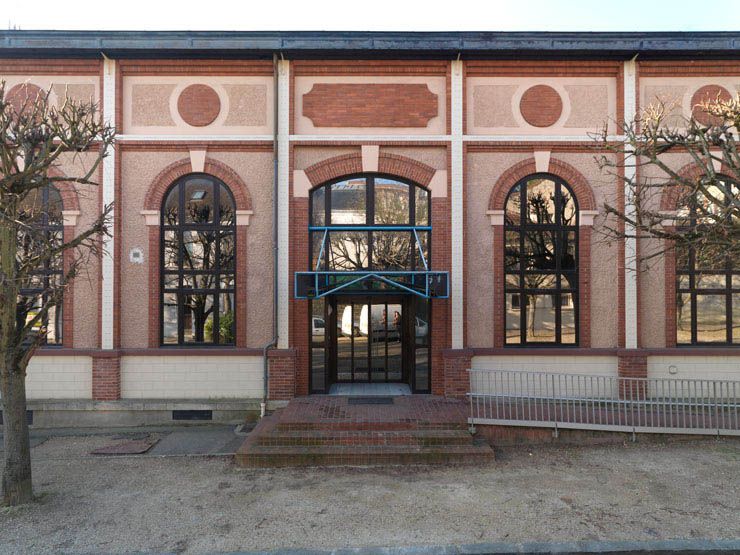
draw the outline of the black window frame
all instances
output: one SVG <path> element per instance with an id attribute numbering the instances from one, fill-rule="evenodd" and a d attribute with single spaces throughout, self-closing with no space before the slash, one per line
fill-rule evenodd
<path id="1" fill-rule="evenodd" d="M 313 226 L 313 220 L 314 213 L 317 208 L 314 204 L 315 192 L 320 189 L 324 189 L 324 223 L 322 227 L 338 227 L 345 228 L 375 226 L 385 228 L 419 227 L 416 223 L 416 190 L 421 189 L 427 193 L 427 223 L 420 226 L 431 227 L 431 191 L 409 180 L 388 174 L 378 173 L 361 173 L 343 176 L 324 183 L 310 192 L 309 197 L 309 227 Z M 331 186 L 344 181 L 350 181 L 357 179 L 365 179 L 365 222 L 360 224 L 331 224 Z M 375 179 L 385 179 L 407 185 L 409 193 L 409 222 L 404 224 L 375 224 Z M 373 256 L 374 230 L 363 231 L 367 234 L 367 243 L 368 247 L 367 258 L 368 267 L 362 269 L 382 270 L 388 268 L 380 268 L 374 267 Z M 409 265 L 407 269 L 413 271 L 422 268 L 417 268 L 416 259 L 416 241 L 411 230 L 409 233 Z M 309 235 L 309 269 L 314 270 L 312 264 L 314 260 L 314 237 L 323 235 L 323 231 L 311 231 Z M 426 231 L 426 239 L 427 263 L 429 266 L 432 250 L 432 236 L 431 231 Z M 323 268 L 328 270 L 330 261 L 330 249 L 325 248 L 323 254 Z"/>
<path id="2" fill-rule="evenodd" d="M 680 267 L 679 262 L 682 258 L 679 254 L 683 246 L 677 245 L 674 252 L 675 260 L 675 275 L 676 331 L 675 339 L 677 347 L 721 347 L 736 346 L 740 344 L 740 326 L 734 335 L 733 308 L 733 295 L 740 297 L 740 263 L 733 265 L 732 257 L 728 254 L 725 258 L 724 269 L 696 269 L 696 251 L 694 247 L 685 247 L 689 250 L 685 253 L 686 267 Z M 698 335 L 697 296 L 720 295 L 725 297 L 725 341 L 698 341 Z M 690 322 L 690 342 L 679 342 L 679 297 L 685 294 L 689 294 Z M 724 276 L 725 282 L 725 288 L 697 288 L 697 277 L 702 275 Z M 697 224 L 697 215 L 696 204 L 689 199 L 688 218 L 676 227 L 677 231 L 687 231 L 693 229 Z M 724 175 L 717 175 L 717 180 L 731 184 L 740 195 L 740 185 L 736 180 Z M 688 277 L 688 287 L 681 287 L 681 277 Z M 737 278 L 737 285 L 733 286 L 733 277 Z"/>
<path id="3" fill-rule="evenodd" d="M 518 181 L 509 189 L 504 203 L 503 250 L 501 262 L 503 266 L 503 308 L 504 346 L 508 348 L 535 347 L 578 347 L 580 340 L 580 297 L 579 292 L 580 270 L 580 218 L 578 200 L 573 190 L 564 179 L 546 172 L 538 172 L 524 177 Z M 544 178 L 555 183 L 555 221 L 551 224 L 540 224 L 528 223 L 526 216 L 527 206 L 527 182 Z M 527 339 L 527 313 L 530 295 L 550 295 L 555 311 L 555 341 L 532 341 Z M 554 232 L 555 240 L 555 267 L 544 270 L 525 270 L 526 253 L 524 248 L 526 232 L 534 230 Z M 506 299 L 509 294 L 517 295 L 519 300 L 519 342 L 508 342 L 508 334 L 506 312 L 510 309 Z M 566 343 L 562 342 L 562 299 L 570 293 L 573 303 L 574 327 L 574 341 Z M 511 231 L 519 234 L 518 269 L 510 271 L 507 267 L 507 235 Z M 571 270 L 563 270 L 561 264 L 564 238 L 569 232 L 574 234 L 575 267 Z M 529 275 L 549 275 L 554 273 L 556 282 L 554 287 L 544 288 L 531 288 L 526 286 L 525 277 Z M 575 221 L 573 225 L 562 225 L 562 211 L 563 187 L 571 197 L 575 209 Z M 519 224 L 512 223 L 506 215 L 506 211 L 513 194 L 519 194 Z M 572 276 L 571 287 L 563 287 L 562 277 L 565 273 Z M 518 286 L 508 285 L 507 276 L 517 276 Z"/>
<path id="4" fill-rule="evenodd" d="M 50 184 L 37 189 L 41 196 L 40 221 L 35 221 L 30 225 L 34 230 L 34 234 L 43 234 L 43 241 L 48 243 L 51 239 L 53 233 L 60 233 L 61 242 L 64 242 L 63 198 L 59 189 Z M 64 258 L 62 253 L 58 258 L 59 264 L 57 268 L 51 259 L 46 259 L 40 267 L 31 272 L 32 276 L 41 277 L 42 283 L 41 287 L 34 287 L 20 286 L 19 291 L 19 297 L 41 297 L 42 306 L 47 302 L 50 279 L 57 275 L 61 285 L 64 279 Z M 63 300 L 56 306 L 55 317 L 55 342 L 48 342 L 48 313 L 42 325 L 42 329 L 47 330 L 41 342 L 41 346 L 51 348 L 59 348 L 63 346 L 64 336 Z M 49 193 L 52 188 L 55 192 L 59 199 L 59 208 L 58 223 L 50 223 L 50 214 Z"/>
<path id="5" fill-rule="evenodd" d="M 234 196 L 229 186 L 217 177 L 203 172 L 193 172 L 180 177 L 169 186 L 163 197 L 160 215 L 159 290 L 159 345 L 167 348 L 190 347 L 234 347 L 236 343 L 236 327 L 238 315 L 236 308 L 238 269 L 238 238 L 236 220 L 236 204 Z M 213 341 L 184 341 L 184 296 L 194 294 L 213 295 Z M 210 180 L 213 188 L 213 199 L 214 211 L 211 223 L 186 223 L 184 218 L 186 181 L 197 178 Z M 184 234 L 189 231 L 212 232 L 216 234 L 215 249 L 215 266 L 207 270 L 196 270 L 186 271 L 183 264 Z M 177 297 L 177 343 L 164 343 L 164 325 L 165 295 L 174 293 Z M 233 317 L 231 333 L 234 341 L 226 342 L 220 341 L 220 298 L 221 294 L 231 294 L 234 300 Z M 234 261 L 232 270 L 221 268 L 220 244 L 220 235 L 225 231 L 230 231 L 233 238 Z M 165 267 L 166 231 L 175 231 L 178 241 L 178 258 L 176 271 Z M 184 275 L 212 275 L 214 286 L 209 288 L 184 288 L 183 283 Z M 178 187 L 178 220 L 176 225 L 166 224 L 166 204 L 171 193 Z M 227 192 L 233 212 L 232 224 L 221 225 L 221 190 Z M 167 275 L 177 275 L 178 287 L 165 287 Z M 232 287 L 222 288 L 222 277 L 231 276 Z"/>

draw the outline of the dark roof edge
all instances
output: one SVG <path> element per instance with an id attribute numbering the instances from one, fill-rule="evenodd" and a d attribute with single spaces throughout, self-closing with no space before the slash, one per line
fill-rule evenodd
<path id="1" fill-rule="evenodd" d="M 0 56 L 11 57 L 98 57 L 102 52 L 111 57 L 163 57 L 167 55 L 181 55 L 189 57 L 225 56 L 229 57 L 248 56 L 267 57 L 278 51 L 295 57 L 338 56 L 345 54 L 362 54 L 384 56 L 447 57 L 460 55 L 464 57 L 495 56 L 505 57 L 535 55 L 546 56 L 571 55 L 625 58 L 638 54 L 651 57 L 683 57 L 700 54 L 727 57 L 740 57 L 740 31 L 736 32 L 358 32 L 306 31 L 290 32 L 254 31 L 90 31 L 0 30 Z"/>

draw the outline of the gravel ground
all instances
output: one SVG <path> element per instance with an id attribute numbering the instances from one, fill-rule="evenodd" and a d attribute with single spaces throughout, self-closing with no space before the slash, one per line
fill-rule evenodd
<path id="1" fill-rule="evenodd" d="M 86 452 L 110 442 L 111 436 L 52 438 L 33 449 L 35 490 L 40 502 L 30 506 L 0 510 L 0 553 L 182 552 L 193 553 L 288 547 L 328 547 L 442 544 L 489 542 L 600 540 L 648 540 L 686 538 L 740 538 L 740 442 L 708 440 L 682 443 L 570 448 L 548 447 L 499 449 L 499 460 L 489 467 L 273 470 L 243 470 L 234 466 L 229 457 L 87 457 Z"/>

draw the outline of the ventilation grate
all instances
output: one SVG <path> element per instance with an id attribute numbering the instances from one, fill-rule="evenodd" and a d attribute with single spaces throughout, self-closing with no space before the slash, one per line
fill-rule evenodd
<path id="1" fill-rule="evenodd" d="M 210 421 L 213 419 L 212 410 L 172 410 L 172 420 L 185 421 Z"/>

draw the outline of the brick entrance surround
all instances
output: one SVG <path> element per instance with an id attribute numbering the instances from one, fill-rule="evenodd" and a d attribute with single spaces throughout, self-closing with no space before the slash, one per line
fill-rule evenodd
<path id="1" fill-rule="evenodd" d="M 493 451 L 488 444 L 479 441 L 469 433 L 467 422 L 469 407 L 464 401 L 435 396 L 419 395 L 369 399 L 365 397 L 323 396 L 295 397 L 286 407 L 263 419 L 253 431 L 235 455 L 238 465 L 254 467 L 297 466 L 342 466 L 410 464 L 482 463 L 493 460 Z"/>

